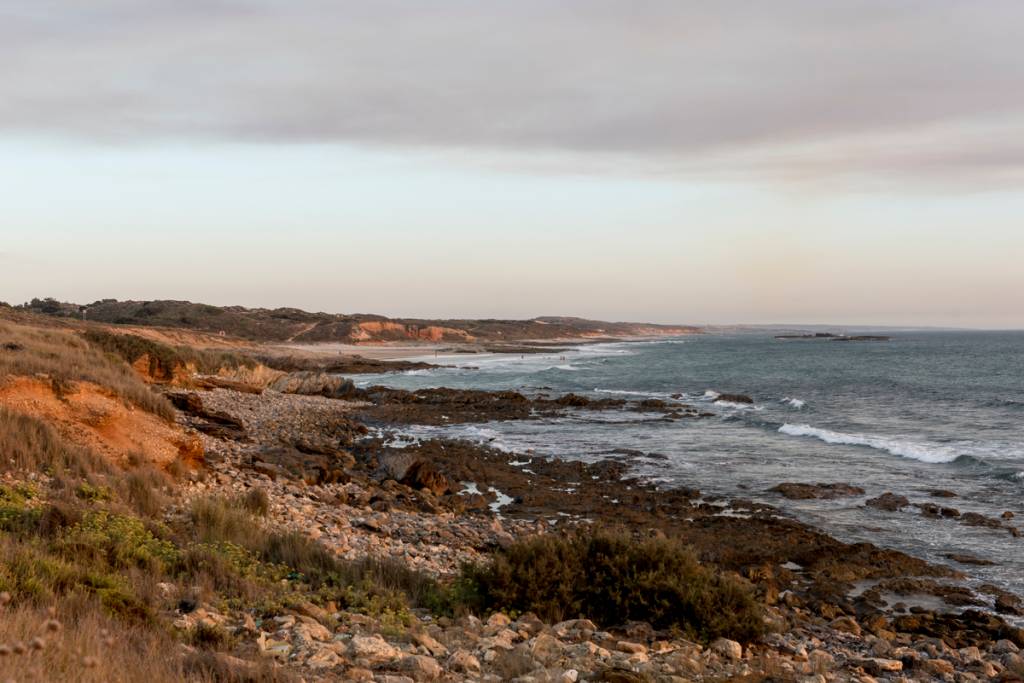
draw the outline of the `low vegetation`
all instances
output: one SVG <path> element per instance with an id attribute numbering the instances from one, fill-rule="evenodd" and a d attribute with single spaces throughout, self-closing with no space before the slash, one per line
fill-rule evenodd
<path id="1" fill-rule="evenodd" d="M 142 382 L 126 364 L 109 356 L 72 331 L 54 328 L 37 328 L 0 321 L 0 376 L 34 376 L 48 379 L 58 395 L 71 391 L 75 382 L 82 381 L 95 383 L 112 392 L 127 403 L 170 420 L 175 416 L 171 405 Z"/>
<path id="2" fill-rule="evenodd" d="M 516 612 L 531 611 L 550 621 L 586 616 L 605 628 L 633 621 L 647 621 L 657 628 L 678 629 L 690 637 L 707 641 L 721 636 L 747 642 L 762 634 L 764 627 L 760 609 L 748 589 L 738 581 L 699 564 L 692 552 L 678 540 L 662 538 L 637 539 L 624 532 L 602 530 L 578 532 L 567 536 L 549 535 L 527 538 L 497 552 L 489 564 L 465 567 L 461 582 L 461 600 L 478 610 L 501 609 Z"/>
<path id="3" fill-rule="evenodd" d="M 237 353 L 172 346 L 136 335 L 115 333 L 97 328 L 85 330 L 83 335 L 87 342 L 97 348 L 133 365 L 142 358 L 148 359 L 148 371 L 151 376 L 171 378 L 177 367 L 190 367 L 203 374 L 216 374 L 220 369 L 254 368 L 258 364 L 255 360 Z"/>

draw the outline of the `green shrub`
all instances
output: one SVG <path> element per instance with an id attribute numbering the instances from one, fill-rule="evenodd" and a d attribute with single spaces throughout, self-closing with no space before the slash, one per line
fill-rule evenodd
<path id="1" fill-rule="evenodd" d="M 126 568 L 134 566 L 161 572 L 178 561 L 179 551 L 172 542 L 158 539 L 139 518 L 111 514 L 105 511 L 97 511 L 86 514 L 82 521 L 67 529 L 61 535 L 58 546 L 64 554 L 81 559 L 90 557 L 102 561 L 113 568 Z"/>
<path id="2" fill-rule="evenodd" d="M 678 628 L 692 638 L 708 640 L 721 636 L 747 642 L 764 633 L 762 612 L 749 591 L 736 580 L 702 566 L 687 547 L 676 539 L 635 539 L 623 532 L 581 531 L 568 536 L 546 535 L 528 538 L 499 551 L 489 564 L 464 566 L 460 583 L 461 599 L 476 609 L 498 609 L 536 612 L 541 618 L 556 621 L 584 615 L 607 627 L 633 621 L 647 621 L 657 628 Z"/>

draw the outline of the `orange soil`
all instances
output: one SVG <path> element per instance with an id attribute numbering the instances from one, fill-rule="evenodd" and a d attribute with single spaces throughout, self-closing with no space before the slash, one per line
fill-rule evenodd
<path id="1" fill-rule="evenodd" d="M 12 377 L 0 384 L 0 406 L 37 418 L 51 425 L 69 442 L 88 448 L 121 463 L 131 453 L 141 454 L 144 458 L 158 465 L 165 465 L 176 459 L 197 460 L 202 458 L 202 445 L 197 439 L 186 434 L 179 426 L 167 423 L 157 416 L 132 406 L 98 385 L 87 382 L 77 382 L 72 391 L 59 399 L 48 382 L 28 377 Z"/>

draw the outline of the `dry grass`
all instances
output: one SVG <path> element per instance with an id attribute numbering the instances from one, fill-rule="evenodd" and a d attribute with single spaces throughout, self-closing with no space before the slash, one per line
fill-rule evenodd
<path id="1" fill-rule="evenodd" d="M 32 681 L 37 682 L 74 681 L 78 683 L 182 683 L 274 682 L 292 680 L 286 674 L 275 670 L 271 664 L 242 662 L 208 652 L 187 654 L 167 632 L 110 618 L 82 601 L 65 600 L 58 608 L 45 609 L 31 606 L 0 606 L 0 680 Z"/>
<path id="2" fill-rule="evenodd" d="M 0 376 L 48 376 L 59 396 L 72 383 L 78 381 L 92 382 L 109 390 L 126 402 L 170 421 L 174 418 L 174 410 L 164 398 L 151 391 L 126 364 L 118 361 L 89 344 L 78 335 L 67 330 L 37 328 L 0 321 Z"/>
<path id="3" fill-rule="evenodd" d="M 88 450 L 66 442 L 54 429 L 41 420 L 14 412 L 0 406 L 0 471 L 47 472 L 60 477 L 84 478 L 99 473 L 106 474 L 113 470 L 105 459 Z"/>

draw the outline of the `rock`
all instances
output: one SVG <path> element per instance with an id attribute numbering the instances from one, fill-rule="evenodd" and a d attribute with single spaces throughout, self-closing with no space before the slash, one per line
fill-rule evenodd
<path id="1" fill-rule="evenodd" d="M 605 683 L 647 683 L 649 678 L 631 670 L 618 667 L 610 667 L 602 670 L 591 680 L 598 681 Z"/>
<path id="2" fill-rule="evenodd" d="M 869 658 L 865 659 L 856 659 L 852 660 L 853 664 L 862 668 L 870 675 L 875 676 L 902 671 L 903 667 L 902 661 L 898 660 L 879 658 Z"/>
<path id="3" fill-rule="evenodd" d="M 855 636 L 860 636 L 862 631 L 860 625 L 851 617 L 845 616 L 834 619 L 830 624 L 830 627 L 838 631 L 851 634 Z"/>
<path id="4" fill-rule="evenodd" d="M 742 658 L 743 650 L 741 644 L 733 640 L 723 638 L 719 638 L 710 644 L 709 649 L 723 657 L 730 660 L 738 660 Z"/>
<path id="5" fill-rule="evenodd" d="M 596 625 L 591 621 L 587 619 L 575 619 L 557 623 L 551 628 L 559 638 L 564 638 L 576 633 L 588 632 L 593 633 L 598 630 Z"/>
<path id="6" fill-rule="evenodd" d="M 561 673 L 558 679 L 558 683 L 577 683 L 579 676 L 579 671 L 575 669 L 569 669 Z"/>
<path id="7" fill-rule="evenodd" d="M 349 653 L 351 657 L 372 662 L 381 662 L 398 658 L 402 653 L 378 635 L 372 636 L 354 636 L 349 645 Z"/>
<path id="8" fill-rule="evenodd" d="M 959 553 L 949 553 L 943 556 L 949 559 L 964 564 L 983 566 L 989 566 L 997 564 L 991 561 L 976 557 L 972 555 Z"/>
<path id="9" fill-rule="evenodd" d="M 337 483 L 346 483 L 350 477 L 345 471 L 345 461 L 330 456 L 304 453 L 295 448 L 285 447 L 269 447 L 253 452 L 249 457 L 249 466 L 262 473 L 268 474 L 272 479 L 285 478 L 297 479 L 311 485 Z"/>
<path id="10" fill-rule="evenodd" d="M 424 631 L 417 631 L 412 634 L 413 641 L 425 648 L 435 657 L 443 657 L 448 655 L 448 651 L 446 647 L 430 635 Z"/>
<path id="11" fill-rule="evenodd" d="M 1021 599 L 1014 595 L 1007 593 L 1002 593 L 996 596 L 994 604 L 996 611 L 1001 614 L 1008 614 L 1018 616 L 1024 614 L 1024 610 L 1021 609 Z"/>
<path id="12" fill-rule="evenodd" d="M 511 619 L 506 615 L 497 611 L 489 617 L 486 623 L 487 626 L 504 628 L 511 624 Z"/>
<path id="13" fill-rule="evenodd" d="M 447 659 L 447 667 L 453 671 L 471 674 L 479 673 L 481 670 L 481 665 L 478 659 L 466 650 L 457 650 Z"/>
<path id="14" fill-rule="evenodd" d="M 1009 640 L 1005 639 L 1001 639 L 996 642 L 992 651 L 997 654 L 1006 654 L 1011 653 L 1015 654 L 1020 651 L 1019 647 Z"/>
<path id="15" fill-rule="evenodd" d="M 264 633 L 260 633 L 256 640 L 258 651 L 260 655 L 268 658 L 287 659 L 292 649 L 291 645 L 287 642 L 270 639 Z"/>
<path id="16" fill-rule="evenodd" d="M 1002 523 L 1000 520 L 987 517 L 981 514 L 973 512 L 965 512 L 960 517 L 961 523 L 969 526 L 973 526 L 993 528 L 1002 528 Z"/>
<path id="17" fill-rule="evenodd" d="M 434 464 L 409 452 L 399 450 L 394 452 L 389 452 L 379 457 L 380 467 L 383 475 L 412 488 L 430 490 L 434 495 L 441 496 L 455 490 L 448 478 L 438 471 Z"/>
<path id="18" fill-rule="evenodd" d="M 270 384 L 268 388 L 286 394 L 316 395 L 339 399 L 355 398 L 357 391 L 352 381 L 341 376 L 318 371 L 298 371 L 282 376 Z"/>
<path id="19" fill-rule="evenodd" d="M 551 635 L 542 634 L 535 637 L 529 646 L 531 655 L 540 662 L 546 666 L 552 664 L 561 656 L 563 649 L 562 643 Z"/>
<path id="20" fill-rule="evenodd" d="M 319 650 L 309 657 L 305 662 L 305 666 L 315 669 L 319 669 L 332 668 L 344 663 L 344 659 L 333 649 L 329 648 L 324 648 Z"/>
<path id="21" fill-rule="evenodd" d="M 616 649 L 622 652 L 633 654 L 639 653 L 646 654 L 648 650 L 646 646 L 638 643 L 627 641 L 620 641 L 616 643 Z"/>
<path id="22" fill-rule="evenodd" d="M 309 622 L 303 622 L 294 627 L 293 634 L 297 637 L 309 643 L 315 641 L 325 642 L 331 639 L 332 635 L 331 631 L 317 622 L 312 620 Z"/>
<path id="23" fill-rule="evenodd" d="M 773 487 L 770 491 L 779 493 L 788 499 L 798 500 L 809 499 L 833 499 L 842 496 L 864 495 L 865 490 L 859 487 L 841 483 L 826 484 L 822 483 L 815 484 L 801 483 L 783 483 Z"/>
<path id="24" fill-rule="evenodd" d="M 880 496 L 866 501 L 865 505 L 892 512 L 897 511 L 905 507 L 909 506 L 909 501 L 906 497 L 897 495 L 890 492 L 886 492 Z"/>
<path id="25" fill-rule="evenodd" d="M 943 489 L 933 489 L 928 492 L 930 496 L 937 497 L 948 498 L 957 497 L 957 494 L 955 492 Z"/>
<path id="26" fill-rule="evenodd" d="M 749 396 L 741 394 L 724 393 L 718 395 L 714 400 L 715 403 L 726 403 L 749 404 L 753 404 L 754 400 Z"/>
<path id="27" fill-rule="evenodd" d="M 434 681 L 442 675 L 443 670 L 439 663 L 433 658 L 425 655 L 411 655 L 401 660 L 398 665 L 398 670 L 408 674 L 416 681 Z"/>
<path id="28" fill-rule="evenodd" d="M 939 677 L 953 674 L 956 670 L 952 663 L 944 659 L 927 659 L 920 663 L 920 668 L 927 673 L 933 676 Z"/>

